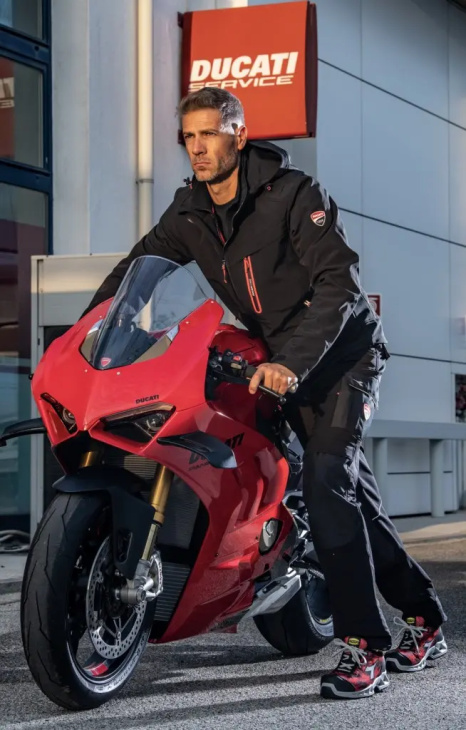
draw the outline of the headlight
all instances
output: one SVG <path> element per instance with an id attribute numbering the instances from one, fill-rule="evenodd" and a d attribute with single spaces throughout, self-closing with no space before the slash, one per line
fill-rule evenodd
<path id="1" fill-rule="evenodd" d="M 102 419 L 105 429 L 121 435 L 132 440 L 147 442 L 159 431 L 171 416 L 175 410 L 173 405 L 162 403 L 155 406 L 152 404 L 122 412 L 106 417 Z"/>
<path id="2" fill-rule="evenodd" d="M 73 413 L 60 404 L 54 397 L 47 393 L 42 393 L 41 398 L 50 404 L 58 415 L 60 419 L 67 429 L 69 433 L 73 433 L 77 431 L 76 419 Z"/>

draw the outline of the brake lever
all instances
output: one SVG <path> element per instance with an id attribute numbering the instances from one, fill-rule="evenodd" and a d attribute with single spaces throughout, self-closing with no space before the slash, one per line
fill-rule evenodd
<path id="1" fill-rule="evenodd" d="M 257 370 L 255 366 L 248 364 L 240 355 L 229 350 L 222 354 L 217 351 L 212 353 L 213 357 L 210 363 L 213 371 L 218 373 L 222 370 L 222 378 L 231 382 L 243 383 L 246 384 L 245 381 L 249 382 Z M 274 397 L 281 404 L 285 403 L 287 394 L 296 392 L 298 385 L 297 383 L 292 385 L 284 395 L 278 393 L 260 384 L 258 385 L 258 389 L 266 394 Z M 222 369 L 223 365 L 227 365 L 234 374 L 229 374 Z"/>
<path id="2" fill-rule="evenodd" d="M 260 385 L 257 388 L 268 394 L 275 396 L 279 401 L 281 403 L 285 402 L 286 396 L 289 393 L 294 394 L 298 387 L 298 382 L 289 387 L 287 392 L 283 395 L 276 392 L 264 386 Z M 244 371 L 244 375 L 246 379 L 251 380 L 257 369 L 257 368 L 251 365 L 247 365 Z"/>

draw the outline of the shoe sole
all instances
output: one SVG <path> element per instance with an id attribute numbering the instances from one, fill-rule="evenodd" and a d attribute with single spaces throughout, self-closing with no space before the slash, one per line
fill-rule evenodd
<path id="1" fill-rule="evenodd" d="M 445 639 L 435 645 L 429 648 L 424 658 L 416 665 L 406 665 L 400 664 L 398 660 L 394 657 L 386 657 L 386 665 L 388 671 L 399 673 L 408 672 L 415 672 L 423 670 L 426 666 L 428 660 L 436 660 L 447 653 L 448 649 Z"/>
<path id="2" fill-rule="evenodd" d="M 369 686 L 362 690 L 350 692 L 345 692 L 336 688 L 333 684 L 325 683 L 321 685 L 321 696 L 326 699 L 359 699 L 369 697 L 384 690 L 389 686 L 390 682 L 386 670 Z"/>

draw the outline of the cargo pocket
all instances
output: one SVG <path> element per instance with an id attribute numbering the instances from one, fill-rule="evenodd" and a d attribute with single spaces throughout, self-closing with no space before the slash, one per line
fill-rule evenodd
<path id="1" fill-rule="evenodd" d="M 342 378 L 340 389 L 338 393 L 331 426 L 344 429 L 355 435 L 358 440 L 364 438 L 371 424 L 379 402 L 379 388 L 380 376 L 376 374 L 367 374 L 360 376 L 353 374 L 347 374 Z"/>

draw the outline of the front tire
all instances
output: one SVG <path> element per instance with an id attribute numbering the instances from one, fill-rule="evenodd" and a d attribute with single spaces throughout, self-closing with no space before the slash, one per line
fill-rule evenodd
<path id="1" fill-rule="evenodd" d="M 153 603 L 135 607 L 121 605 L 114 597 L 113 586 L 124 579 L 116 575 L 111 558 L 111 530 L 110 509 L 104 494 L 88 493 L 56 496 L 41 521 L 31 546 L 24 574 L 21 601 L 21 625 L 23 645 L 28 664 L 35 681 L 47 697 L 60 706 L 72 710 L 83 710 L 95 708 L 112 698 L 122 687 L 134 672 L 148 640 L 155 608 Z M 95 604 L 89 605 L 89 595 Z"/>

